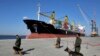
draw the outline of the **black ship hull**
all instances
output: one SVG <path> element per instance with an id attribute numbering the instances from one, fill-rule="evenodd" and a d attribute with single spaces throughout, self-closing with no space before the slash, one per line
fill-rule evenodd
<path id="1" fill-rule="evenodd" d="M 56 29 L 53 25 L 45 23 L 46 22 L 36 20 L 26 19 L 27 20 L 23 20 L 25 24 L 26 24 L 28 29 L 30 30 L 33 35 L 35 34 L 33 33 L 37 33 L 39 35 L 40 34 L 47 34 L 60 35 L 73 36 L 77 33 L 77 32 L 66 30 L 60 29 Z M 38 36 L 38 37 L 39 37 L 40 36 Z M 48 36 L 47 35 L 47 37 L 48 37 Z M 34 37 L 33 36 L 33 38 L 34 38 Z"/>

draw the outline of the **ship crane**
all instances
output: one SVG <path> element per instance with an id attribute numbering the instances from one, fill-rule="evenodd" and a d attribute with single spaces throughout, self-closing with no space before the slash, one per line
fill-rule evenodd
<path id="1" fill-rule="evenodd" d="M 50 18 L 50 24 L 54 25 L 56 21 L 55 18 L 55 12 L 53 11 L 50 16 L 49 16 L 44 13 L 39 13 L 40 15 Z"/>
<path id="2" fill-rule="evenodd" d="M 53 10 L 50 16 L 48 16 L 48 15 L 44 13 L 40 13 L 40 15 L 50 18 L 50 24 L 55 25 L 55 24 L 58 25 L 58 28 L 61 28 L 65 30 L 67 30 L 71 27 L 69 27 L 68 16 L 64 16 L 64 21 L 59 20 L 55 19 L 55 12 Z"/>

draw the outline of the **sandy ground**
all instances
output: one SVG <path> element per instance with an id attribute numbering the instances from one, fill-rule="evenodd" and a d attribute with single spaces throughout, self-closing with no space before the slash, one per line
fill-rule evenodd
<path id="1" fill-rule="evenodd" d="M 48 39 L 44 38 L 42 39 L 22 39 L 22 43 L 21 47 L 23 48 L 24 55 L 22 56 L 68 56 L 68 53 L 63 50 L 68 46 L 71 50 L 75 51 L 74 50 L 74 48 L 75 38 L 61 38 L 62 42 L 61 40 L 61 45 L 62 47 L 58 49 L 56 48 L 55 47 L 56 38 L 51 38 L 53 39 L 47 38 Z M 82 38 L 81 53 L 85 56 L 96 56 L 94 55 L 99 56 L 100 56 L 100 37 L 96 38 L 98 37 L 93 38 L 89 37 L 80 37 Z M 20 55 L 15 55 L 13 50 L 12 47 L 14 46 L 15 40 L 16 39 L 9 39 L 7 40 L 0 40 L 0 56 L 18 56 Z"/>

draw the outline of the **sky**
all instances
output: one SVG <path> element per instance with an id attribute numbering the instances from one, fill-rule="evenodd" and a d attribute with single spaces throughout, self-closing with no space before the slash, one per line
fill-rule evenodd
<path id="1" fill-rule="evenodd" d="M 26 25 L 25 25 L 23 21 L 23 17 L 26 17 L 37 20 L 37 10 L 38 12 L 37 4 L 40 3 L 41 11 L 42 12 L 48 12 L 55 11 L 56 13 L 56 19 L 61 20 L 62 20 L 63 22 L 64 18 L 61 18 L 67 15 L 69 20 L 69 22 L 74 21 L 75 21 L 76 24 L 81 24 L 85 26 L 86 35 L 87 34 L 89 35 L 91 31 L 91 22 L 89 22 L 93 19 L 96 20 L 97 26 L 99 30 L 99 34 L 100 32 L 100 21 L 99 23 L 100 19 L 100 0 L 0 0 L 0 35 L 15 35 L 17 34 L 22 35 L 26 35 L 30 33 L 30 30 L 28 30 Z M 48 22 L 49 20 L 48 18 L 41 16 L 40 19 L 42 21 Z M 79 7 L 76 5 L 79 5 L 82 11 L 80 11 Z M 83 14 L 82 12 L 83 10 Z M 88 19 L 88 23 L 87 21 Z"/>

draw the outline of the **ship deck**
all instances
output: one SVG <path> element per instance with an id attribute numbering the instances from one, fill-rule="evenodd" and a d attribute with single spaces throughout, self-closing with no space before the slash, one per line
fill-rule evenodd
<path id="1" fill-rule="evenodd" d="M 74 46 L 75 38 L 71 37 L 72 38 L 61 38 L 62 42 L 61 40 L 61 46 L 63 46 L 59 49 L 55 48 L 55 44 L 56 38 L 46 38 L 32 39 L 22 39 L 22 46 L 20 47 L 22 47 L 24 52 L 25 52 L 23 56 L 68 56 L 68 53 L 63 50 L 68 46 L 71 50 L 74 50 Z M 92 56 L 97 55 L 95 56 L 100 56 L 100 37 L 96 38 L 98 37 L 92 38 L 94 37 L 90 38 L 90 37 L 85 38 L 87 37 L 82 37 L 82 43 L 81 47 L 82 45 L 81 52 L 84 56 Z M 0 56 L 18 56 L 20 55 L 15 55 L 13 50 L 12 47 L 14 46 L 15 40 L 16 39 L 9 39 L 7 40 L 0 40 Z"/>

